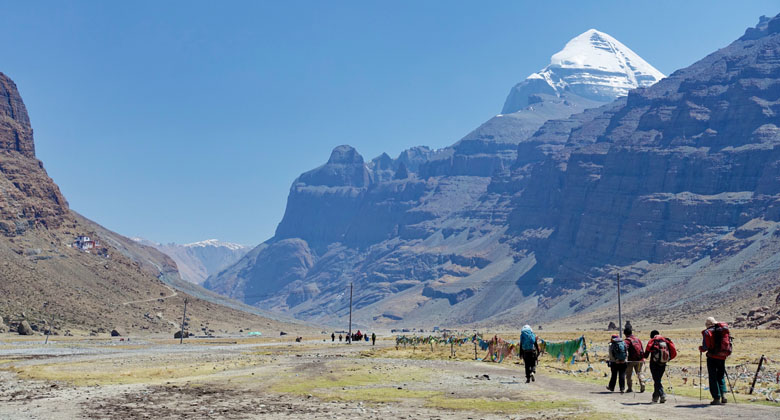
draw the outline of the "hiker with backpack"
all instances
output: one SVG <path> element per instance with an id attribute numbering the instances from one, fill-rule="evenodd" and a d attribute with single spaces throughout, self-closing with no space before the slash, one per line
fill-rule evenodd
<path id="1" fill-rule="evenodd" d="M 727 403 L 727 397 L 725 361 L 732 351 L 732 341 L 727 323 L 719 323 L 712 317 L 708 317 L 705 321 L 706 329 L 702 331 L 703 340 L 702 344 L 699 348 L 700 352 L 706 352 L 707 360 L 707 369 L 709 380 L 709 389 L 713 399 L 710 405 L 719 405 Z"/>
<path id="2" fill-rule="evenodd" d="M 535 373 L 538 356 L 540 352 L 539 349 L 538 340 L 533 331 L 529 325 L 524 325 L 521 330 L 521 347 L 525 369 L 526 379 L 526 383 L 528 383 L 535 380 Z"/>
<path id="3" fill-rule="evenodd" d="M 610 392 L 614 392 L 616 382 L 619 378 L 620 393 L 624 393 L 625 389 L 626 373 L 628 354 L 626 348 L 626 343 L 616 334 L 612 334 L 611 341 L 609 347 L 609 355 L 610 357 L 609 364 L 611 371 L 611 377 L 607 388 Z"/>
<path id="4" fill-rule="evenodd" d="M 641 340 L 635 336 L 629 323 L 628 322 L 624 330 L 625 338 L 624 340 L 627 348 L 628 354 L 627 368 L 626 372 L 627 392 L 633 392 L 632 375 L 635 373 L 640 386 L 640 393 L 645 392 L 645 388 L 644 379 L 642 375 L 642 371 L 644 363 L 644 355 L 643 346 Z"/>
<path id="5" fill-rule="evenodd" d="M 667 363 L 675 358 L 677 354 L 676 348 L 674 344 L 671 340 L 660 335 L 657 330 L 653 330 L 650 335 L 651 338 L 648 342 L 643 356 L 650 359 L 649 367 L 654 383 L 654 390 L 652 398 L 652 403 L 666 403 L 666 398 L 662 382 L 663 376 L 666 369 Z"/>

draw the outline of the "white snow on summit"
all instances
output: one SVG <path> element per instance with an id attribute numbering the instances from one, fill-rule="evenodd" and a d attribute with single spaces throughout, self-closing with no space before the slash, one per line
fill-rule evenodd
<path id="1" fill-rule="evenodd" d="M 592 68 L 619 73 L 626 73 L 630 72 L 649 75 L 656 79 L 661 79 L 665 76 L 626 46 L 611 36 L 595 29 L 590 29 L 569 41 L 563 49 L 551 57 L 551 66 L 566 68 Z"/>
<path id="2" fill-rule="evenodd" d="M 650 86 L 665 76 L 624 44 L 607 34 L 594 29 L 590 29 L 569 41 L 562 50 L 552 56 L 550 64 L 540 72 L 532 74 L 529 79 L 542 78 L 558 91 L 573 85 L 590 85 L 595 86 L 594 93 L 617 97 L 624 96 L 633 88 Z"/>
<path id="3" fill-rule="evenodd" d="M 206 240 L 182 245 L 184 247 L 190 248 L 203 247 L 207 247 L 209 246 L 214 247 L 223 247 L 232 250 L 238 250 L 248 248 L 247 246 L 233 243 L 220 241 L 216 239 L 210 239 Z"/>
<path id="4" fill-rule="evenodd" d="M 512 113 L 523 109 L 532 103 L 529 99 L 532 95 L 546 94 L 560 97 L 569 92 L 588 100 L 605 103 L 626 95 L 631 89 L 650 86 L 665 76 L 624 44 L 607 34 L 594 29 L 590 29 L 569 41 L 562 50 L 552 56 L 549 65 L 540 71 L 530 75 L 511 90 L 501 114 Z"/>

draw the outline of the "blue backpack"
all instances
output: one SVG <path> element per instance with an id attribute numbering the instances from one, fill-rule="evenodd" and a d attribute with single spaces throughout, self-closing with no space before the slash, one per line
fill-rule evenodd
<path id="1" fill-rule="evenodd" d="M 535 350 L 534 345 L 536 338 L 533 332 L 529 330 L 521 330 L 521 347 L 523 351 L 531 351 Z"/>
<path id="2" fill-rule="evenodd" d="M 623 341 L 613 341 L 611 344 L 611 349 L 612 355 L 616 361 L 627 361 L 627 352 L 625 344 Z"/>

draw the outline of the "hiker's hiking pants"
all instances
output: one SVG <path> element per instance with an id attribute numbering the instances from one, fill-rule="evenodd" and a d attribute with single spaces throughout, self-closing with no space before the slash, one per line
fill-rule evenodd
<path id="1" fill-rule="evenodd" d="M 611 362 L 611 377 L 609 383 L 609 389 L 614 391 L 615 387 L 616 380 L 619 379 L 620 390 L 623 391 L 625 390 L 626 373 L 627 365 L 626 363 L 621 363 Z"/>
<path id="2" fill-rule="evenodd" d="M 632 375 L 635 373 L 640 386 L 640 389 L 644 388 L 644 379 L 642 374 L 642 370 L 644 362 L 640 361 L 627 361 L 626 379 L 627 385 L 629 389 L 633 390 L 632 381 Z"/>
<path id="3" fill-rule="evenodd" d="M 709 380 L 709 389 L 713 399 L 720 399 L 726 397 L 727 393 L 725 374 L 725 360 L 716 359 L 707 357 L 707 368 Z"/>
<path id="4" fill-rule="evenodd" d="M 536 352 L 533 350 L 529 351 L 523 351 L 523 360 L 524 362 L 526 379 L 530 378 L 531 373 L 535 373 L 535 369 L 537 358 Z"/>
<path id="5" fill-rule="evenodd" d="M 653 397 L 660 397 L 665 396 L 664 389 L 662 383 L 663 376 L 666 368 L 666 364 L 650 362 L 649 366 L 652 377 L 654 384 L 654 388 Z"/>

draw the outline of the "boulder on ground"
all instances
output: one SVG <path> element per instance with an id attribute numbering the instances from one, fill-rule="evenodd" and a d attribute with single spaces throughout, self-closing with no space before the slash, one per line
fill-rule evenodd
<path id="1" fill-rule="evenodd" d="M 110 333 L 112 337 L 120 337 L 121 335 L 117 329 L 112 329 L 111 333 Z"/>
<path id="2" fill-rule="evenodd" d="M 18 334 L 21 335 L 33 335 L 34 333 L 28 321 L 24 320 L 18 325 L 17 330 Z"/>
<path id="3" fill-rule="evenodd" d="M 611 321 L 606 329 L 611 331 L 613 330 L 617 330 L 618 328 L 615 324 L 615 323 Z"/>
<path id="4" fill-rule="evenodd" d="M 281 336 L 287 335 L 287 333 L 283 331 L 281 331 L 280 333 L 280 337 Z"/>
<path id="5" fill-rule="evenodd" d="M 176 331 L 173 338 L 180 339 L 182 338 L 182 332 L 180 331 Z M 191 335 L 186 331 L 184 331 L 184 338 L 187 338 Z"/>

